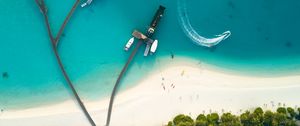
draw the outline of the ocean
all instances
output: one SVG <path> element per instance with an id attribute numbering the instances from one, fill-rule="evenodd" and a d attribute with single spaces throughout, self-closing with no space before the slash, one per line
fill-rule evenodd
<path id="1" fill-rule="evenodd" d="M 151 20 L 159 5 L 163 5 L 167 8 L 155 34 L 154 38 L 159 40 L 159 46 L 156 54 L 147 57 L 143 56 L 144 47 L 140 49 L 122 82 L 122 88 L 133 86 L 140 80 L 156 69 L 160 68 L 163 64 L 166 67 L 168 63 L 161 64 L 159 60 L 170 59 L 173 53 L 175 61 L 177 56 L 185 57 L 212 65 L 212 66 L 239 74 L 244 74 L 248 76 L 269 76 L 273 77 L 299 74 L 300 66 L 300 40 L 298 39 L 300 26 L 300 0 L 263 0 L 259 1 L 247 0 L 242 1 L 232 0 L 134 0 L 127 1 L 117 0 L 108 1 L 104 0 L 94 0 L 92 4 L 84 8 L 78 7 L 66 28 L 59 44 L 58 49 L 63 63 L 80 96 L 85 100 L 96 100 L 110 95 L 114 82 L 130 54 L 122 49 L 131 36 L 131 32 L 135 29 L 146 31 Z M 66 83 L 59 68 L 52 50 L 42 15 L 34 0 L 4 0 L 0 6 L 0 34 L 1 38 L 0 45 L 0 108 L 11 109 L 20 109 L 57 103 L 73 98 L 69 88 Z M 75 1 L 46 0 L 52 30 L 55 35 L 72 5 Z M 231 35 L 214 47 L 210 48 L 195 44 L 187 32 L 182 21 L 182 13 L 187 16 L 190 24 L 196 34 L 206 38 L 213 38 L 226 31 L 230 31 Z M 184 5 L 185 11 L 179 8 Z"/>

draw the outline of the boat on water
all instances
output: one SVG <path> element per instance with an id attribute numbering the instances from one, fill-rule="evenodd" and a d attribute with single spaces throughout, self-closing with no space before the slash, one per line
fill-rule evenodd
<path id="1" fill-rule="evenodd" d="M 134 42 L 134 37 L 133 37 L 132 38 L 131 37 L 125 46 L 124 49 L 126 51 L 128 51 Z"/>
<path id="2" fill-rule="evenodd" d="M 86 6 L 91 4 L 92 0 L 87 0 L 85 3 L 81 4 L 81 6 L 82 8 Z"/>
<path id="3" fill-rule="evenodd" d="M 163 16 L 163 14 L 166 8 L 165 7 L 160 5 L 158 10 L 156 12 L 146 33 L 145 34 L 137 30 L 134 30 L 132 33 L 132 35 L 134 38 L 132 38 L 129 40 L 124 49 L 127 52 L 133 43 L 133 39 L 136 38 L 137 39 L 141 42 L 142 42 L 147 45 L 146 46 L 144 53 L 145 58 L 150 52 L 150 56 L 151 55 L 156 52 L 156 51 L 158 44 L 158 40 L 154 40 L 152 39 L 153 35 L 156 30 L 155 30 L 158 24 L 158 23 Z"/>
<path id="4" fill-rule="evenodd" d="M 150 55 L 151 54 L 155 53 L 158 45 L 158 40 L 155 40 L 152 44 L 150 51 Z"/>

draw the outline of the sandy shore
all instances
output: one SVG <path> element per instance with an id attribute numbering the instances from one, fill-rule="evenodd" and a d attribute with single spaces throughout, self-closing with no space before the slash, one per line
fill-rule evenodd
<path id="1" fill-rule="evenodd" d="M 233 74 L 211 68 L 204 64 L 200 64 L 196 61 L 190 61 L 188 62 L 177 62 L 154 72 L 139 83 L 138 85 L 121 92 L 116 97 L 112 115 L 111 126 L 161 126 L 177 114 L 181 113 L 188 114 L 195 118 L 200 113 L 208 113 L 216 111 L 220 113 L 230 111 L 236 113 L 259 106 L 268 109 L 274 109 L 278 106 L 285 106 L 298 107 L 300 99 L 300 76 L 273 77 L 273 78 L 242 76 L 237 74 Z M 89 126 L 88 122 L 74 101 L 70 100 L 56 105 L 16 111 L 5 111 L 0 114 L 0 126 L 41 126 Z M 93 118 L 96 122 L 98 126 L 104 126 L 106 118 L 106 114 L 109 100 L 106 99 L 94 102 L 84 101 Z"/>

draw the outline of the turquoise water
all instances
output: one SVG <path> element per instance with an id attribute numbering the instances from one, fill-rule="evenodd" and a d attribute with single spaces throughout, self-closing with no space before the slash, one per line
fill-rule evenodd
<path id="1" fill-rule="evenodd" d="M 298 39 L 300 26 L 300 0 L 266 0 L 260 1 L 246 0 L 242 1 L 230 0 L 193 0 L 185 1 L 191 24 L 198 33 L 206 37 L 212 37 L 227 30 L 231 31 L 232 35 L 213 49 L 197 46 L 185 35 L 179 22 L 178 2 L 174 0 L 133 0 L 129 1 L 115 0 L 111 1 L 99 0 L 87 8 L 78 8 L 67 27 L 59 44 L 59 52 L 66 69 L 83 99 L 93 100 L 101 98 L 110 94 L 114 83 L 122 67 L 130 54 L 123 51 L 123 47 L 129 38 L 133 29 L 146 30 L 159 4 L 163 4 L 167 9 L 164 17 L 160 23 L 157 33 L 154 37 L 159 39 L 160 44 L 156 55 L 144 58 L 142 48 L 130 68 L 122 86 L 129 87 L 155 69 L 159 68 L 160 64 L 158 59 L 163 57 L 170 58 L 171 52 L 178 56 L 189 57 L 227 70 L 254 75 L 277 76 L 296 74 L 300 68 L 300 40 Z M 0 6 L 0 71 L 1 75 L 0 82 L 0 108 L 13 109 L 30 107 L 63 101 L 72 97 L 70 92 L 59 69 L 52 51 L 42 15 L 33 0 L 18 0 L 12 1 L 6 0 Z M 48 9 L 52 31 L 56 33 L 74 1 L 47 0 Z"/>

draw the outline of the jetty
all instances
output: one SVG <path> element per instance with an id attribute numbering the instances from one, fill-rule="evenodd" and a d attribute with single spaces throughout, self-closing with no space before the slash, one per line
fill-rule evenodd
<path id="1" fill-rule="evenodd" d="M 132 61 L 138 50 L 141 46 L 142 44 L 146 44 L 148 46 L 153 43 L 153 40 L 151 38 L 155 32 L 157 25 L 164 13 L 164 11 L 166 8 L 160 5 L 158 10 L 157 10 L 155 15 L 153 18 L 147 31 L 147 34 L 145 35 L 142 33 L 136 30 L 133 31 L 132 35 L 139 40 L 137 44 L 132 52 L 123 68 L 116 81 L 110 98 L 109 106 L 107 115 L 106 126 L 109 126 L 110 124 L 111 117 L 114 100 L 117 90 L 124 75 L 128 69 L 129 66 Z M 150 48 L 150 46 L 148 50 L 149 52 Z"/>
<path id="2" fill-rule="evenodd" d="M 76 0 L 76 1 L 72 7 L 70 11 L 66 17 L 63 23 L 60 28 L 58 33 L 55 39 L 55 44 L 57 47 L 60 38 L 67 24 L 74 12 L 78 6 L 80 2 L 80 0 Z"/>
<path id="3" fill-rule="evenodd" d="M 85 115 L 88 120 L 92 126 L 96 126 L 96 125 L 91 117 L 83 103 L 80 98 L 67 73 L 64 67 L 58 52 L 57 48 L 57 44 L 59 41 L 60 35 L 61 37 L 63 30 L 64 32 L 65 27 L 68 22 L 70 18 L 73 14 L 80 2 L 80 0 L 76 0 L 72 8 L 66 17 L 56 37 L 54 38 L 52 33 L 47 13 L 47 8 L 44 2 L 44 0 L 35 0 L 36 3 L 40 9 L 44 17 L 49 37 L 51 41 L 52 48 L 56 58 L 61 71 L 69 87 L 70 87 L 73 94 L 77 102 L 81 108 Z"/>

